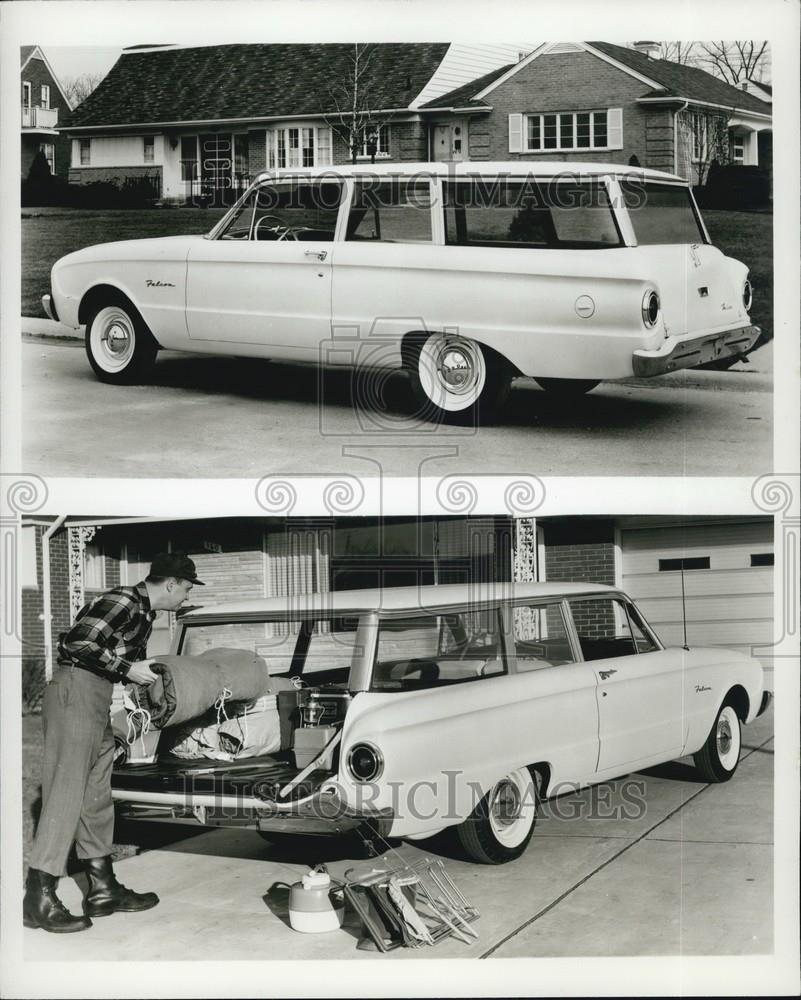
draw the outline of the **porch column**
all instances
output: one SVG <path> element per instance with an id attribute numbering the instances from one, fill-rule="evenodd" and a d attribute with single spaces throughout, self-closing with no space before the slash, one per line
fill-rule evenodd
<path id="1" fill-rule="evenodd" d="M 538 579 L 537 564 L 537 541 L 536 518 L 515 518 L 513 524 L 513 582 L 534 582 Z"/>
<path id="2" fill-rule="evenodd" d="M 87 543 L 95 536 L 97 529 L 93 527 L 68 527 L 69 584 L 70 612 L 73 621 L 85 603 L 84 578 L 84 556 Z"/>

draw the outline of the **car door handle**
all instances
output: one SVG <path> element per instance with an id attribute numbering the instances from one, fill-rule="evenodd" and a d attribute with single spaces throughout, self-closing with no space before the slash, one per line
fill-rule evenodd
<path id="1" fill-rule="evenodd" d="M 307 250 L 303 254 L 308 257 L 315 257 L 322 261 L 326 259 L 328 252 L 324 250 L 323 251 Z"/>
<path id="2" fill-rule="evenodd" d="M 605 680 L 618 671 L 615 669 L 610 669 L 608 670 L 599 670 L 599 675 L 602 680 Z"/>

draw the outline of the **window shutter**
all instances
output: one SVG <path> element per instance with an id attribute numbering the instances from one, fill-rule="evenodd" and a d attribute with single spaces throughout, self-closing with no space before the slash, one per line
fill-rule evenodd
<path id="1" fill-rule="evenodd" d="M 519 153 L 523 152 L 523 114 L 511 114 L 508 116 L 509 122 L 509 153 Z"/>
<path id="2" fill-rule="evenodd" d="M 622 112 L 622 108 L 608 108 L 608 148 L 613 149 L 623 149 L 623 135 Z"/>

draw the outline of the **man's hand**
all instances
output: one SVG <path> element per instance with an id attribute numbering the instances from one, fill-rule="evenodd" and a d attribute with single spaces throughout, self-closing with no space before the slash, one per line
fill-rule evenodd
<path id="1" fill-rule="evenodd" d="M 157 675 L 150 669 L 150 665 L 156 661 L 151 659 L 134 662 L 131 664 L 127 674 L 128 680 L 134 683 L 144 685 L 150 685 L 156 681 Z"/>

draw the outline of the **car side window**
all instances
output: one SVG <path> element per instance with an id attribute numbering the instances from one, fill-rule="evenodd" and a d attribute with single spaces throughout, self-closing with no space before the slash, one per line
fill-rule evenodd
<path id="1" fill-rule="evenodd" d="M 572 599 L 569 603 L 584 658 L 589 661 L 653 651 L 658 648 L 640 625 L 635 612 L 634 618 L 629 613 L 629 605 L 620 599 L 613 597 Z"/>
<path id="2" fill-rule="evenodd" d="M 575 662 L 566 627 L 562 608 L 560 603 L 535 603 L 514 607 L 513 612 L 513 634 L 517 668 L 518 673 Z"/>
<path id="3" fill-rule="evenodd" d="M 444 193 L 446 245 L 534 248 L 566 248 L 593 249 L 620 246 L 621 240 L 605 187 L 599 182 L 560 182 L 547 184 L 533 179 L 519 180 L 486 177 L 469 180 L 445 181 Z"/>
<path id="4" fill-rule="evenodd" d="M 431 211 L 431 189 L 429 181 L 412 178 L 397 177 L 389 181 L 378 183 L 372 180 L 356 180 L 347 228 L 346 240 L 401 243 L 432 242 Z"/>
<path id="5" fill-rule="evenodd" d="M 506 673 L 506 667 L 501 640 L 498 609 L 487 610 L 436 615 L 422 615 L 384 621 L 379 628 L 378 644 L 371 688 L 375 690 L 408 690 L 437 687 Z"/>
<path id="6" fill-rule="evenodd" d="M 220 236 L 222 240 L 333 242 L 343 187 L 340 182 L 327 180 L 320 183 L 294 182 L 262 185 L 240 206 Z"/>

